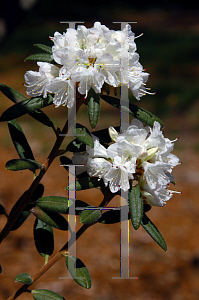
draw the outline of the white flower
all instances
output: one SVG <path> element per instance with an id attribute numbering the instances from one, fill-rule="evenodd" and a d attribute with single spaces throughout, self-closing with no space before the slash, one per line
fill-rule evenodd
<path id="1" fill-rule="evenodd" d="M 86 169 L 89 176 L 94 177 L 102 178 L 104 182 L 105 186 L 109 186 L 111 192 L 115 193 L 120 190 L 127 191 L 130 187 L 129 181 L 134 179 L 138 181 L 144 201 L 145 199 L 149 204 L 159 206 L 164 206 L 166 201 L 167 201 L 172 197 L 173 193 L 179 193 L 168 189 L 168 184 L 175 181 L 172 172 L 173 167 L 179 164 L 179 160 L 174 154 L 170 153 L 173 148 L 174 141 L 171 141 L 164 137 L 158 122 L 154 122 L 154 125 L 152 129 L 147 126 L 145 128 L 140 120 L 133 120 L 130 126 L 123 126 L 127 128 L 123 133 L 119 133 L 112 127 L 109 128 L 109 133 L 113 143 L 106 148 L 100 143 L 99 138 L 92 135 L 94 142 L 94 147 L 92 148 L 86 145 L 86 152 L 79 155 L 79 161 L 81 161 L 81 155 L 84 157 L 82 161 L 85 161 Z"/>
<path id="2" fill-rule="evenodd" d="M 104 182 L 106 187 L 109 183 L 109 187 L 112 193 L 114 193 L 121 189 L 126 192 L 129 188 L 129 175 L 125 165 L 124 167 L 121 157 L 115 157 L 113 166 L 112 166 L 104 177 Z"/>
<path id="3" fill-rule="evenodd" d="M 149 74 L 144 71 L 143 67 L 139 62 L 139 55 L 136 53 L 131 53 L 130 55 L 127 49 L 123 49 L 123 51 L 121 51 L 121 69 L 120 74 L 118 71 L 118 76 L 120 76 L 121 82 L 121 84 L 129 84 L 129 88 L 130 88 L 134 96 L 137 100 L 140 100 L 140 96 L 141 97 L 148 93 L 149 94 L 145 86 L 146 81 L 148 80 Z"/>
<path id="4" fill-rule="evenodd" d="M 53 100 L 54 105 L 55 103 L 55 107 L 57 107 L 61 105 L 67 105 L 68 108 L 70 108 L 73 106 L 74 100 L 74 87 L 75 83 L 71 80 L 65 80 L 60 78 L 56 78 L 49 84 L 47 84 L 46 88 L 48 92 L 53 93 L 55 94 Z"/>
<path id="5" fill-rule="evenodd" d="M 47 96 L 47 91 L 46 87 L 48 83 L 52 82 L 55 77 L 58 76 L 59 72 L 59 68 L 53 65 L 48 63 L 38 62 L 39 70 L 39 72 L 33 71 L 27 71 L 24 76 L 26 83 L 27 83 L 26 88 L 27 86 L 27 94 L 31 96 L 37 96 L 42 95 L 45 99 Z"/>
<path id="6" fill-rule="evenodd" d="M 143 199 L 147 201 L 150 204 L 154 206 L 158 206 L 161 207 L 165 205 L 166 203 L 166 201 L 170 200 L 174 193 L 182 194 L 180 193 L 182 192 L 174 191 L 173 191 L 167 188 L 169 186 L 166 186 L 158 185 L 156 189 L 153 190 L 149 188 L 148 184 L 146 183 L 144 184 L 140 183 L 141 185 L 141 193 L 143 197 Z M 142 178 L 141 182 L 143 180 Z"/>
<path id="7" fill-rule="evenodd" d="M 149 187 L 149 188 L 153 190 L 157 188 L 157 186 L 165 186 L 170 183 L 170 179 L 166 174 L 166 172 L 171 172 L 172 170 L 170 165 L 168 164 L 157 161 L 154 163 L 150 163 L 145 161 L 142 164 L 143 169 L 144 167 L 144 175 L 143 175 L 146 180 Z"/>
<path id="8" fill-rule="evenodd" d="M 144 143 L 144 146 L 148 149 L 152 148 L 157 147 L 160 149 L 164 148 L 165 146 L 165 139 L 163 135 L 161 130 L 160 129 L 160 123 L 156 121 L 155 121 L 152 130 L 150 127 L 150 134 Z"/>
<path id="9" fill-rule="evenodd" d="M 56 31 L 50 39 L 54 44 L 52 47 L 52 57 L 56 63 L 60 65 L 60 71 L 59 73 L 57 67 L 50 64 L 39 62 L 38 64 L 40 67 L 39 72 L 29 71 L 25 73 L 25 80 L 27 84 L 27 93 L 32 96 L 40 95 L 47 96 L 47 92 L 54 93 L 54 102 L 56 107 L 63 105 L 72 106 L 74 102 L 74 89 L 77 87 L 80 94 L 87 96 L 91 87 L 97 93 L 101 93 L 103 85 L 105 82 L 112 87 L 118 87 L 124 84 L 129 84 L 129 87 L 132 91 L 135 98 L 139 100 L 141 96 L 149 92 L 144 84 L 147 81 L 149 74 L 145 72 L 142 66 L 139 62 L 139 56 L 136 52 L 135 36 L 129 24 L 121 31 L 117 31 L 111 30 L 107 27 L 99 22 L 95 22 L 93 28 L 87 28 L 83 25 L 78 26 L 77 30 L 70 28 L 62 34 Z"/>
<path id="10" fill-rule="evenodd" d="M 121 166 L 126 168 L 128 173 L 135 173 L 136 163 L 136 161 L 142 151 L 142 147 L 138 145 L 131 145 L 128 141 L 124 140 L 118 143 L 117 142 L 113 144 L 108 147 L 107 152 L 108 155 L 114 162 L 116 157 L 118 161 L 118 157 L 120 157 L 121 158 L 120 163 Z"/>
<path id="11" fill-rule="evenodd" d="M 100 93 L 105 80 L 105 76 L 98 72 L 97 68 L 95 66 L 91 66 L 87 68 L 82 66 L 71 76 L 72 80 L 77 81 L 79 82 L 79 86 L 78 89 L 79 93 L 84 95 L 84 93 L 86 98 L 89 91 L 91 87 L 96 93 Z"/>
<path id="12" fill-rule="evenodd" d="M 108 159 L 107 149 L 102 145 L 100 144 L 99 139 L 99 138 L 95 136 L 92 134 L 91 133 L 94 142 L 94 146 L 92 149 L 91 147 L 87 145 L 86 148 L 88 155 L 93 158 L 100 157 L 100 158 L 104 158 Z"/>
<path id="13" fill-rule="evenodd" d="M 161 186 L 160 186 L 155 190 L 150 190 L 147 185 L 146 187 L 143 187 L 144 190 L 141 191 L 144 201 L 145 200 L 150 204 L 154 206 L 163 206 L 167 203 L 164 203 L 169 200 L 172 196 L 174 194 L 172 194 L 173 192 Z"/>
<path id="14" fill-rule="evenodd" d="M 116 74 L 116 72 L 120 69 L 120 65 L 119 61 L 114 61 L 111 55 L 112 54 L 107 53 L 96 59 L 95 65 L 98 67 L 98 72 L 104 75 L 105 79 L 105 82 L 114 87 L 117 87 L 119 84 L 119 80 Z"/>
<path id="15" fill-rule="evenodd" d="M 90 177 L 98 177 L 100 179 L 106 174 L 111 167 L 112 166 L 110 162 L 105 159 L 100 157 L 98 158 L 91 158 L 89 157 L 87 161 L 87 169 L 88 169 L 87 173 L 88 173 Z"/>

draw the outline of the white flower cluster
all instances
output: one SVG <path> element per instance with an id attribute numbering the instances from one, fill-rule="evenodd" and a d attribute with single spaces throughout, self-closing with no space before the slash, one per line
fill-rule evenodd
<path id="1" fill-rule="evenodd" d="M 128 84 L 133 94 L 137 100 L 148 92 L 145 83 L 147 81 L 149 74 L 145 72 L 142 66 L 139 62 L 139 56 L 136 52 L 135 36 L 129 24 L 121 31 L 117 31 L 111 30 L 99 22 L 95 22 L 93 27 L 89 29 L 82 25 L 78 26 L 77 30 L 70 28 L 64 33 L 55 32 L 51 39 L 54 43 L 52 50 L 52 57 L 57 64 L 62 66 L 58 67 L 50 63 L 38 62 L 39 72 L 31 71 L 25 72 L 25 78 L 27 89 L 27 94 L 31 96 L 43 95 L 43 97 L 47 97 L 47 92 L 54 94 L 54 102 L 55 106 L 65 105 L 69 108 L 73 106 L 75 95 L 76 84 L 77 82 L 78 92 L 86 97 L 91 86 L 96 93 L 100 93 L 104 83 L 106 83 L 113 87 L 117 87 L 121 85 Z"/>
<path id="2" fill-rule="evenodd" d="M 143 126 L 142 122 L 137 120 L 133 120 L 125 132 L 120 134 L 112 127 L 109 128 L 109 134 L 114 143 L 111 144 L 107 149 L 101 144 L 96 136 L 92 135 L 94 142 L 94 148 L 92 149 L 88 145 L 86 148 L 86 152 L 74 155 L 72 159 L 74 164 L 84 164 L 84 166 L 76 168 L 79 173 L 84 171 L 88 172 L 89 176 L 94 177 L 102 178 L 104 182 L 105 186 L 109 186 L 112 193 L 114 193 L 121 189 L 126 192 L 130 187 L 129 180 L 134 179 L 138 181 L 141 191 L 143 197 L 149 204 L 157 206 L 165 206 L 165 201 L 169 200 L 174 192 L 168 189 L 169 183 L 174 181 L 174 176 L 171 174 L 173 167 L 179 164 L 179 160 L 172 152 L 175 142 L 163 137 L 159 122 L 154 122 L 153 128 Z"/>

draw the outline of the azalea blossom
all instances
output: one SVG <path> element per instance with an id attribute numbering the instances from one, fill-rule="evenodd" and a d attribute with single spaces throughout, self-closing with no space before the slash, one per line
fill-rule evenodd
<path id="1" fill-rule="evenodd" d="M 107 27 L 99 22 L 95 22 L 93 28 L 87 28 L 83 25 L 79 25 L 77 30 L 69 28 L 62 34 L 56 31 L 53 37 L 50 38 L 54 45 L 52 47 L 52 58 L 60 67 L 48 63 L 38 62 L 39 68 L 39 72 L 31 71 L 26 72 L 25 77 L 27 92 L 30 96 L 42 95 L 46 97 L 48 92 L 54 94 L 53 102 L 55 107 L 62 105 L 66 105 L 70 108 L 73 106 L 75 95 L 76 86 L 79 93 L 87 97 L 88 93 L 91 88 L 97 93 L 101 94 L 104 83 L 106 83 L 113 88 L 128 84 L 130 89 L 137 100 L 147 93 L 149 93 L 145 85 L 149 75 L 143 68 L 139 61 L 139 56 L 135 41 L 135 34 L 131 31 L 131 27 L 128 23 L 123 30 L 111 30 Z"/>
<path id="2" fill-rule="evenodd" d="M 140 187 L 143 200 L 147 201 L 150 205 L 163 206 L 172 197 L 173 193 L 179 193 L 168 189 L 169 184 L 174 181 L 174 177 L 172 173 L 173 167 L 179 164 L 179 158 L 172 153 L 174 141 L 165 138 L 160 128 L 160 124 L 155 121 L 152 129 L 147 126 L 145 127 L 139 120 L 133 120 L 129 126 L 127 126 L 125 132 L 119 133 L 112 127 L 109 128 L 109 133 L 112 143 L 106 148 L 101 144 L 99 138 L 93 135 L 94 147 L 86 146 L 86 152 L 75 154 L 72 159 L 73 163 L 78 164 L 84 162 L 84 166 L 77 168 L 78 173 L 85 171 L 92 177 L 98 177 L 99 179 L 103 179 L 105 186 L 109 186 L 110 192 L 115 193 L 120 190 L 127 191 L 130 189 L 130 180 L 136 180 Z"/>
<path id="3" fill-rule="evenodd" d="M 39 67 L 39 72 L 33 71 L 27 71 L 24 76 L 27 84 L 26 86 L 27 88 L 27 94 L 31 96 L 37 96 L 41 95 L 45 98 L 47 97 L 47 93 L 48 91 L 46 87 L 50 82 L 52 82 L 55 77 L 58 76 L 59 72 L 59 68 L 52 64 L 40 62 L 36 62 Z"/>

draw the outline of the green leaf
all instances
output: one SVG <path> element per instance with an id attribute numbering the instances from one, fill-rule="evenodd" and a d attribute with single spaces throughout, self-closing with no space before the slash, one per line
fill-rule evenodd
<path id="1" fill-rule="evenodd" d="M 39 48 L 52 55 L 52 47 L 42 44 L 35 44 L 34 46 L 38 47 Z"/>
<path id="2" fill-rule="evenodd" d="M 70 168 L 66 165 L 73 165 L 72 160 L 65 156 L 61 156 L 60 159 L 60 161 L 61 165 L 59 166 L 63 166 L 68 172 L 68 168 Z"/>
<path id="3" fill-rule="evenodd" d="M 113 224 L 121 222 L 121 209 L 122 209 L 121 207 L 117 207 L 117 209 L 115 208 L 102 214 L 102 215 L 98 221 L 99 223 L 106 224 Z M 126 204 L 125 206 L 122 207 L 126 210 L 127 206 Z M 130 215 L 128 215 L 128 220 L 130 217 Z"/>
<path id="4" fill-rule="evenodd" d="M 19 102 L 21 100 L 25 100 L 28 98 L 26 97 L 12 88 L 4 84 L 0 83 L 0 91 L 12 101 L 15 103 Z"/>
<path id="5" fill-rule="evenodd" d="M 0 215 L 3 215 L 1 214 L 6 215 L 6 212 L 4 207 L 0 204 Z"/>
<path id="6" fill-rule="evenodd" d="M 108 128 L 105 129 L 104 129 L 97 131 L 96 131 L 92 133 L 100 139 L 100 143 L 104 144 L 105 143 L 110 144 L 108 143 L 112 142 L 111 138 L 109 134 Z M 116 127 L 114 127 L 116 131 L 120 132 L 120 127 L 118 126 Z"/>
<path id="7" fill-rule="evenodd" d="M 86 150 L 86 145 L 78 140 L 79 139 L 75 139 L 69 143 L 66 149 L 66 151 L 75 152 L 82 152 Z M 105 144 L 107 144 L 111 142 L 111 139 L 108 130 L 108 128 L 97 131 L 96 131 L 92 133 L 100 139 L 100 143 L 106 146 Z M 120 130 L 120 126 L 114 128 L 119 132 Z"/>
<path id="8" fill-rule="evenodd" d="M 41 169 L 42 167 L 42 165 L 34 160 L 26 159 L 11 159 L 13 160 L 9 160 L 6 164 L 6 169 L 14 171 L 24 170 L 28 169 L 32 171 L 36 170 L 37 169 Z"/>
<path id="9" fill-rule="evenodd" d="M 96 208 L 98 207 L 92 207 L 90 206 L 85 209 L 85 210 L 81 212 L 80 217 L 80 223 L 89 224 L 96 222 L 102 215 L 101 210 L 99 209 Z"/>
<path id="10" fill-rule="evenodd" d="M 46 197 L 40 198 L 36 201 L 36 205 L 42 209 L 53 212 L 57 213 L 61 213 L 63 214 L 67 213 L 68 207 L 72 205 L 74 202 L 74 200 L 66 198 L 67 197 L 52 196 L 48 196 Z"/>
<path id="11" fill-rule="evenodd" d="M 77 139 L 75 139 L 69 143 L 66 148 L 66 153 L 67 151 L 74 152 L 82 152 L 86 150 L 86 145 L 82 142 L 81 142 Z"/>
<path id="12" fill-rule="evenodd" d="M 31 112 L 52 104 L 53 102 L 53 97 L 49 94 L 46 99 L 41 96 L 39 97 L 35 97 L 28 99 L 24 100 L 10 107 L 5 111 L 3 113 L 1 117 L 0 116 L 0 121 L 9 121 L 22 116 L 28 113 L 28 114 L 31 113 Z"/>
<path id="13" fill-rule="evenodd" d="M 34 229 L 34 237 L 35 245 L 37 250 L 43 258 L 44 257 L 49 256 L 53 253 L 54 249 L 54 245 L 53 228 L 49 225 L 38 219 L 35 220 Z"/>
<path id="14" fill-rule="evenodd" d="M 126 101 L 113 97 L 105 95 L 100 95 L 101 98 L 108 103 L 117 108 L 120 109 L 120 108 L 127 113 L 128 113 L 133 117 L 138 119 L 151 127 L 153 127 L 153 123 L 156 121 L 160 123 L 160 124 L 162 128 L 163 124 L 161 120 L 157 117 L 148 111 L 138 106 L 131 103 L 129 103 L 129 110 L 126 106 Z"/>
<path id="15" fill-rule="evenodd" d="M 95 92 L 92 88 L 91 88 L 88 93 L 87 100 L 88 98 L 88 107 L 87 105 L 89 121 L 92 128 L 93 129 L 95 129 L 96 126 L 99 118 L 100 112 L 100 95 L 96 93 Z"/>
<path id="16" fill-rule="evenodd" d="M 45 62 L 52 63 L 54 61 L 51 54 L 45 53 L 36 53 L 38 54 L 34 54 L 29 56 L 24 60 L 27 61 L 34 61 Z"/>
<path id="17" fill-rule="evenodd" d="M 105 82 L 104 81 L 103 87 L 105 90 L 105 91 L 107 94 L 108 96 L 110 93 L 110 88 L 109 84 L 108 84 Z"/>
<path id="18" fill-rule="evenodd" d="M 72 132 L 75 137 L 81 142 L 82 142 L 87 145 L 91 147 L 92 149 L 94 146 L 94 144 L 91 134 L 87 128 L 80 124 L 76 123 L 76 127 L 74 126 L 72 126 Z"/>
<path id="19" fill-rule="evenodd" d="M 31 209 L 31 211 L 38 219 L 51 226 L 60 230 L 68 231 L 68 223 L 66 219 L 62 216 L 56 213 L 52 212 L 46 212 L 44 211 L 40 208 L 36 206 Z"/>
<path id="20" fill-rule="evenodd" d="M 64 189 L 68 190 L 77 191 L 88 189 L 100 187 L 104 185 L 104 184 L 103 180 L 96 177 L 83 177 L 85 178 L 81 178 L 71 183 Z"/>
<path id="21" fill-rule="evenodd" d="M 30 210 L 24 210 L 19 216 L 13 225 L 11 229 L 11 231 L 17 230 L 26 220 L 29 216 L 30 214 Z M 31 207 L 32 209 L 32 206 Z"/>
<path id="22" fill-rule="evenodd" d="M 15 278 L 15 282 L 17 282 L 28 285 L 32 283 L 33 281 L 31 277 L 28 273 L 20 273 L 22 274 L 18 274 Z"/>
<path id="23" fill-rule="evenodd" d="M 31 290 L 32 295 L 35 300 L 64 300 L 64 298 L 58 294 L 52 291 L 44 289 L 38 289 L 36 290 Z"/>
<path id="24" fill-rule="evenodd" d="M 144 214 L 142 219 L 141 224 L 143 227 L 147 232 L 161 248 L 165 251 L 167 251 L 167 246 L 165 241 L 162 235 L 158 229 L 147 216 L 148 215 Z"/>
<path id="25" fill-rule="evenodd" d="M 12 101 L 15 103 L 17 103 L 21 101 L 22 100 L 28 100 L 27 97 L 26 97 L 12 88 L 7 86 L 8 85 L 0 84 L 0 89 L 4 94 L 6 96 Z M 32 117 L 43 124 L 49 127 L 53 127 L 54 126 L 52 122 L 44 112 L 39 109 L 38 110 L 32 111 L 28 114 Z"/>
<path id="26" fill-rule="evenodd" d="M 11 229 L 11 231 L 14 231 L 18 229 L 26 220 L 29 216 L 30 214 L 30 210 L 26 209 L 28 210 L 25 209 L 25 210 L 21 212 L 19 216 L 13 225 Z M 29 208 L 31 209 L 33 206 L 33 205 Z"/>
<path id="27" fill-rule="evenodd" d="M 76 215 L 80 215 L 83 210 L 82 208 L 85 208 L 89 206 L 90 205 L 85 202 L 80 200 L 74 200 L 76 201 L 72 204 L 75 205 L 75 213 Z M 70 213 L 71 215 L 71 212 Z"/>
<path id="28" fill-rule="evenodd" d="M 67 256 L 66 259 L 66 265 L 70 274 L 77 284 L 87 289 L 91 288 L 91 278 L 88 270 L 81 260 L 74 256 Z"/>
<path id="29" fill-rule="evenodd" d="M 11 229 L 11 231 L 17 230 L 26 220 L 30 214 L 30 209 L 35 206 L 34 202 L 33 204 L 28 204 L 24 209 L 17 219 L 13 225 Z M 29 201 L 33 201 L 33 202 L 37 200 L 38 198 L 42 197 L 44 191 L 44 187 L 42 184 L 38 184 L 38 185 L 32 195 Z M 17 201 L 13 207 L 9 215 L 9 218 L 11 218 L 13 214 L 17 209 L 20 204 L 22 199 L 25 195 L 27 191 L 26 190 L 23 194 Z"/>
<path id="30" fill-rule="evenodd" d="M 49 118 L 42 110 L 38 109 L 39 110 L 32 111 L 28 114 L 32 117 L 41 123 L 47 126 L 48 127 L 50 127 L 54 128 L 54 124 L 53 123 Z"/>
<path id="31" fill-rule="evenodd" d="M 23 159 L 29 159 L 34 160 L 34 157 L 31 149 L 24 134 L 22 129 L 15 119 L 11 121 L 8 121 L 8 125 L 11 137 L 14 145 L 20 158 Z"/>
<path id="32" fill-rule="evenodd" d="M 143 203 L 143 211 L 144 213 L 149 211 L 151 208 L 151 206 L 149 204 L 145 203 Z"/>
<path id="33" fill-rule="evenodd" d="M 138 229 L 141 223 L 142 218 L 143 214 L 143 200 L 141 194 L 140 188 L 138 184 L 137 185 L 130 188 L 129 193 L 129 209 L 131 217 L 131 221 L 134 228 L 136 230 Z"/>

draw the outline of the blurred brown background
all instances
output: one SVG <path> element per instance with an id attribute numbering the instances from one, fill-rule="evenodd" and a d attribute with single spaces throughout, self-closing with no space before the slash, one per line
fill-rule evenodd
<path id="1" fill-rule="evenodd" d="M 184 4 L 179 1 L 162 1 L 160 5 L 157 1 L 133 3 L 129 1 L 115 1 L 111 5 L 105 1 L 83 2 L 49 1 L 36 1 L 31 7 L 24 7 L 29 1 L 9 1 L 1 1 L 0 24 L 1 41 L 0 56 L 0 82 L 9 85 L 26 96 L 23 75 L 28 70 L 38 70 L 35 62 L 23 62 L 27 56 L 38 51 L 33 45 L 37 43 L 52 45 L 48 38 L 56 31 L 64 32 L 67 24 L 60 24 L 59 21 L 75 20 L 84 21 L 87 27 L 93 26 L 93 22 L 97 20 L 113 29 L 119 29 L 119 25 L 112 24 L 112 21 L 138 21 L 131 27 L 137 36 L 144 31 L 144 36 L 136 40 L 140 61 L 150 74 L 147 86 L 158 93 L 154 96 L 144 96 L 138 104 L 162 118 L 164 125 L 164 136 L 173 139 L 179 136 L 173 153 L 180 157 L 182 164 L 174 169 L 176 185 L 173 189 L 182 191 L 182 195 L 174 195 L 164 208 L 153 207 L 148 215 L 162 233 L 168 245 L 166 254 L 141 227 L 135 232 L 130 223 L 130 276 L 140 278 L 136 280 L 115 280 L 111 277 L 119 277 L 119 267 L 120 225 L 104 225 L 98 224 L 90 228 L 77 242 L 77 255 L 85 264 L 89 270 L 92 280 L 91 290 L 86 290 L 71 280 L 62 280 L 58 278 L 67 276 L 67 271 L 62 259 L 30 288 L 50 289 L 68 299 L 118 300 L 122 299 L 149 300 L 197 300 L 199 296 L 199 249 L 198 232 L 199 204 L 198 200 L 199 188 L 199 120 L 198 116 L 199 104 L 199 87 L 198 83 L 199 67 L 199 12 L 195 1 Z M 0 250 L 0 262 L 3 270 L 0 276 L 0 299 L 6 299 L 21 285 L 14 282 L 14 278 L 17 274 L 26 272 L 32 275 L 37 272 L 44 262 L 35 249 L 32 232 L 35 217 L 31 215 L 17 231 L 12 232 L 2 243 Z M 29 171 L 15 172 L 5 170 L 5 162 L 18 156 L 11 141 L 6 123 L 0 123 L 0 201 L 8 213 L 15 202 L 29 186 L 32 180 L 32 175 Z M 54 142 L 54 134 L 50 128 L 45 128 L 27 115 L 18 120 L 26 135 L 37 161 L 44 162 Z M 51 195 L 67 196 L 64 188 L 67 184 L 67 172 L 59 167 L 58 158 L 52 165 L 42 181 L 45 187 L 44 196 Z M 119 125 L 119 112 L 107 104 L 102 103 L 102 112 L 96 130 L 110 126 Z M 65 107 L 54 109 L 53 106 L 43 109 L 51 118 L 56 126 L 62 127 L 68 114 Z M 98 190 L 78 192 L 76 197 L 93 205 L 99 205 L 102 196 Z M 55 230 L 55 253 L 65 244 L 67 233 Z M 85 106 L 78 116 L 77 121 L 89 127 Z M 1 94 L 0 113 L 13 104 Z M 5 216 L 0 216 L 0 226 L 3 227 L 6 221 Z M 19 299 L 32 299 L 30 294 L 25 293 Z M 117 196 L 111 206 L 120 204 Z"/>

